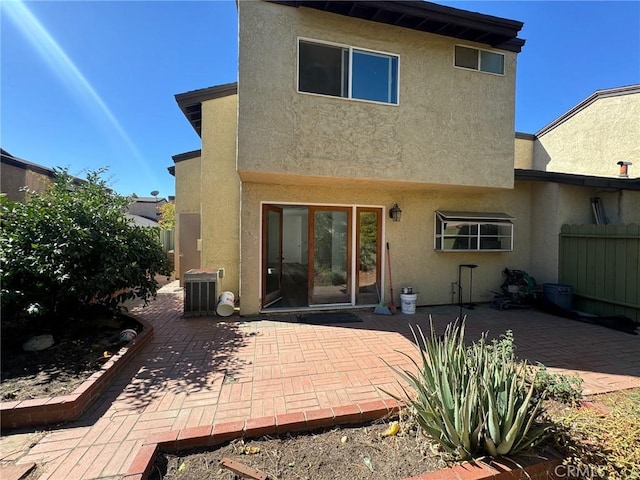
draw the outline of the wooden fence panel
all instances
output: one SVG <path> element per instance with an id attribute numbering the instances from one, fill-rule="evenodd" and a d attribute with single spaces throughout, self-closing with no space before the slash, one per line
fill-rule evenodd
<path id="1" fill-rule="evenodd" d="M 583 311 L 600 315 L 625 315 L 640 324 L 640 225 L 630 224 L 628 225 L 563 225 L 560 234 L 560 250 L 559 273 L 560 283 L 574 286 L 574 308 Z"/>
<path id="2" fill-rule="evenodd" d="M 627 233 L 631 235 L 635 235 L 637 239 L 635 243 L 635 249 L 630 242 L 627 249 L 627 267 L 626 272 L 627 276 L 626 281 L 626 302 L 636 305 L 640 305 L 640 225 L 635 224 L 629 226 Z"/>

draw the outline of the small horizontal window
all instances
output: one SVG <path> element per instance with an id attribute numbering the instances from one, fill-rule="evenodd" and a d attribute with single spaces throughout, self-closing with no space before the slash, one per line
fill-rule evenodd
<path id="1" fill-rule="evenodd" d="M 298 91 L 303 92 L 392 104 L 398 104 L 398 56 L 348 47 L 325 44 L 303 40 L 299 40 L 298 79 Z"/>
<path id="2" fill-rule="evenodd" d="M 513 217 L 503 213 L 459 212 L 435 211 L 435 228 L 434 249 L 440 251 L 513 251 Z"/>
<path id="3" fill-rule="evenodd" d="M 504 55 L 499 53 L 468 47 L 457 45 L 455 47 L 455 58 L 454 65 L 457 67 L 475 70 L 502 75 L 504 74 Z"/>

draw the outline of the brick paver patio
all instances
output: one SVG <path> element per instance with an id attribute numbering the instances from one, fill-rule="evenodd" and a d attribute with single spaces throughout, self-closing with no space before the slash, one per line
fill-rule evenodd
<path id="1" fill-rule="evenodd" d="M 150 306 L 133 308 L 133 313 L 142 316 L 155 327 L 154 338 L 118 378 L 101 398 L 79 421 L 50 432 L 15 462 L 19 464 L 35 462 L 45 467 L 40 479 L 116 479 L 123 475 L 146 437 L 150 434 L 237 420 L 341 406 L 389 398 L 380 389 L 398 391 L 397 379 L 385 363 L 409 369 L 412 363 L 397 350 L 414 354 L 408 323 L 428 328 L 430 314 L 439 332 L 459 314 L 459 308 L 452 306 L 419 308 L 416 315 L 379 316 L 369 312 L 357 312 L 364 322 L 338 325 L 318 326 L 296 323 L 294 315 L 264 316 L 248 319 L 236 317 L 182 319 L 182 294 L 170 283 Z M 640 337 L 552 316 L 533 310 L 496 311 L 485 305 L 467 311 L 467 338 L 476 339 L 484 330 L 495 336 L 510 328 L 514 332 L 518 355 L 532 362 L 542 362 L 554 371 L 578 372 L 584 380 L 585 395 L 640 386 Z"/>

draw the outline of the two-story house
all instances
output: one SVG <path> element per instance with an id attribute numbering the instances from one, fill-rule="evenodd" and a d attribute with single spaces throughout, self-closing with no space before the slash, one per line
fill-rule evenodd
<path id="1" fill-rule="evenodd" d="M 557 224 L 568 220 L 556 215 L 548 228 L 537 224 L 546 220 L 550 179 L 541 180 L 526 174 L 537 167 L 536 136 L 514 136 L 515 85 L 517 56 L 525 42 L 517 37 L 523 23 L 419 1 L 355 1 L 323 2 L 261 1 L 238 3 L 239 29 L 239 82 L 175 95 L 180 107 L 202 140 L 202 149 L 175 156 L 177 251 L 176 268 L 180 276 L 189 268 L 226 268 L 219 288 L 239 294 L 241 315 L 269 311 L 353 307 L 377 304 L 379 296 L 389 299 L 389 262 L 397 295 L 400 285 L 411 285 L 423 305 L 451 303 L 461 290 L 476 301 L 490 300 L 505 267 L 529 270 L 553 282 L 557 273 L 553 251 L 540 250 L 556 232 Z M 460 265 L 475 264 L 472 291 L 468 277 L 460 278 Z M 589 191 L 570 195 L 588 198 L 585 211 L 590 213 Z"/>
<path id="2" fill-rule="evenodd" d="M 42 192 L 48 189 L 54 181 L 56 175 L 55 170 L 14 156 L 3 149 L 0 149 L 0 192 L 6 195 L 7 199 L 11 201 L 25 201 L 28 195 L 28 191 Z"/>
<path id="3" fill-rule="evenodd" d="M 55 169 L 31 162 L 13 155 L 5 150 L 0 148 L 0 193 L 6 196 L 7 200 L 23 202 L 27 200 L 30 192 L 43 192 L 49 189 L 54 182 L 57 174 Z M 73 176 L 74 183 L 80 184 L 85 181 Z"/>

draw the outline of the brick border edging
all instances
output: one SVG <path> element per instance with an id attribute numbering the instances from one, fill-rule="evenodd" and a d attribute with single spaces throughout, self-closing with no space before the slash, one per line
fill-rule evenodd
<path id="1" fill-rule="evenodd" d="M 254 438 L 266 435 L 308 431 L 340 425 L 355 424 L 376 420 L 399 411 L 399 403 L 394 400 L 378 400 L 359 404 L 263 417 L 244 420 L 219 423 L 151 434 L 144 440 L 140 449 L 129 466 L 123 480 L 146 480 L 151 470 L 156 453 L 160 451 L 175 451 L 197 447 L 214 446 L 239 438 Z"/>
<path id="2" fill-rule="evenodd" d="M 72 421 L 78 419 L 107 388 L 115 378 L 127 365 L 127 361 L 138 353 L 153 337 L 153 326 L 141 317 L 128 313 L 120 313 L 144 325 L 143 329 L 132 343 L 123 347 L 85 381 L 70 394 L 59 396 L 9 402 L 0 402 L 0 426 L 2 430 L 8 429 L 48 425 Z"/>
<path id="3" fill-rule="evenodd" d="M 242 421 L 234 421 L 155 433 L 145 438 L 138 452 L 129 466 L 122 480 L 147 480 L 153 466 L 154 458 L 158 452 L 173 452 L 191 448 L 214 446 L 239 438 L 254 438 L 266 435 L 309 431 L 341 425 L 357 424 L 380 419 L 399 412 L 401 404 L 394 400 L 378 400 L 360 404 L 255 418 Z M 522 472 L 526 472 L 524 477 L 533 480 L 544 480 L 553 478 L 553 468 L 561 463 L 561 459 L 555 458 L 523 467 L 511 467 L 506 464 L 507 460 L 492 460 L 489 465 L 482 462 L 464 464 L 410 478 L 403 480 L 513 480 L 521 478 Z"/>
<path id="4" fill-rule="evenodd" d="M 562 457 L 553 457 L 535 462 L 525 466 L 521 466 L 507 458 L 496 459 L 474 462 L 468 462 L 443 469 L 404 479 L 402 480 L 521 480 L 553 480 L 559 478 L 555 471 L 557 466 L 562 464 Z"/>

